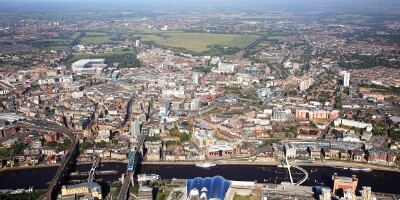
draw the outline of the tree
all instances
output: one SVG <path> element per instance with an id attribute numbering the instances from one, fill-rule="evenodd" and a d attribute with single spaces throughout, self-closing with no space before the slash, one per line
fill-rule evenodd
<path id="1" fill-rule="evenodd" d="M 310 121 L 310 126 L 316 128 L 317 126 L 315 123 L 311 122 Z"/>
<path id="2" fill-rule="evenodd" d="M 52 142 L 47 142 L 46 145 L 47 147 L 52 148 L 56 147 L 57 146 L 57 142 L 51 141 Z"/>
<path id="3" fill-rule="evenodd" d="M 386 129 L 380 126 L 374 125 L 373 126 L 372 133 L 375 135 L 386 135 L 387 133 Z"/>
<path id="4" fill-rule="evenodd" d="M 14 155 L 19 153 L 25 148 L 25 144 L 24 144 L 20 142 L 20 143 L 15 144 L 11 149 L 11 154 Z"/>
<path id="5" fill-rule="evenodd" d="M 189 124 L 189 123 L 190 122 L 185 121 L 181 122 L 181 125 L 186 126 L 190 125 Z"/>
<path id="6" fill-rule="evenodd" d="M 170 133 L 171 136 L 180 136 L 180 134 L 179 130 L 175 127 L 175 128 L 170 129 L 169 133 Z"/>
<path id="7" fill-rule="evenodd" d="M 93 143 L 85 142 L 84 141 L 81 145 L 82 150 L 83 149 L 87 149 L 90 148 L 94 146 Z"/>
<path id="8" fill-rule="evenodd" d="M 104 148 L 108 145 L 107 144 L 104 140 L 100 140 L 102 141 L 98 142 L 95 144 L 96 148 Z"/>
<path id="9" fill-rule="evenodd" d="M 190 141 L 191 137 L 189 134 L 184 133 L 180 135 L 180 141 L 183 142 Z"/>
<path id="10" fill-rule="evenodd" d="M 342 109 L 343 107 L 342 103 L 340 102 L 342 101 L 338 101 L 336 102 L 334 107 L 337 109 Z"/>
<path id="11" fill-rule="evenodd" d="M 67 149 L 69 149 L 71 147 L 72 143 L 71 139 L 65 139 L 63 143 L 64 147 Z"/>

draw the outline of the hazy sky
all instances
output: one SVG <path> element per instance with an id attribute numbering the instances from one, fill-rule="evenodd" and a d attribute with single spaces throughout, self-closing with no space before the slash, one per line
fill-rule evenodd
<path id="1" fill-rule="evenodd" d="M 312 8 L 317 7 L 348 8 L 350 9 L 364 6 L 387 7 L 400 6 L 400 0 L 0 0 L 0 9 L 4 10 L 19 9 L 27 10 L 32 9 L 68 9 L 72 8 L 90 9 L 101 8 L 134 9 L 190 9 L 215 8 L 237 8 L 235 9 L 248 8 L 264 9 L 273 8 L 277 9 L 280 8 L 295 9 Z"/>

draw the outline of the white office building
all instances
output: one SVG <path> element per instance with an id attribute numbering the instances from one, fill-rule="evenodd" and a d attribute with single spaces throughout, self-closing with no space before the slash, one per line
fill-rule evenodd
<path id="1" fill-rule="evenodd" d="M 140 135 L 141 129 L 141 122 L 137 121 L 131 121 L 130 124 L 130 132 L 132 137 L 138 137 Z"/>
<path id="2" fill-rule="evenodd" d="M 199 85 L 199 74 L 197 73 L 193 73 L 192 78 L 192 84 L 195 85 Z"/>
<path id="3" fill-rule="evenodd" d="M 135 45 L 138 49 L 140 46 L 140 40 L 136 40 L 135 43 Z"/>
<path id="4" fill-rule="evenodd" d="M 222 63 L 220 60 L 218 63 L 218 68 L 213 70 L 212 71 L 216 73 L 233 73 L 234 71 L 234 64 Z"/>
<path id="5" fill-rule="evenodd" d="M 345 87 L 349 87 L 350 85 L 350 73 L 346 72 L 345 74 L 344 72 L 343 85 Z"/>
<path id="6" fill-rule="evenodd" d="M 198 110 L 200 106 L 200 101 L 197 99 L 193 99 L 190 103 L 190 110 Z"/>

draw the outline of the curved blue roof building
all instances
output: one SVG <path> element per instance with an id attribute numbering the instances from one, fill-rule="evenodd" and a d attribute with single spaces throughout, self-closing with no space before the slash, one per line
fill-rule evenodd
<path id="1" fill-rule="evenodd" d="M 204 197 L 206 194 L 206 199 L 218 199 L 222 200 L 225 199 L 225 196 L 231 184 L 231 182 L 227 180 L 220 176 L 216 176 L 214 177 L 199 178 L 191 179 L 187 180 L 187 190 L 188 198 L 191 194 L 194 195 L 196 194 L 200 196 L 198 197 Z"/>

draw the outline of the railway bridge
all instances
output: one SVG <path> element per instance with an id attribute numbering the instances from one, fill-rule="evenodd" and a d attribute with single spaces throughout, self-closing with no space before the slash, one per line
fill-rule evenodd
<path id="1" fill-rule="evenodd" d="M 66 174 L 67 176 L 71 168 L 76 161 L 76 157 L 78 156 L 79 152 L 79 139 L 76 137 L 82 132 L 80 131 L 72 130 L 62 126 L 53 122 L 36 120 L 29 121 L 24 121 L 18 122 L 15 126 L 21 129 L 29 130 L 44 131 L 49 131 L 61 133 L 71 139 L 72 143 L 71 147 L 69 148 L 67 153 L 65 154 L 60 166 L 57 171 L 55 175 L 51 181 L 49 186 L 46 191 L 39 199 L 46 200 L 56 199 L 58 192 L 60 188 L 64 182 Z"/>

